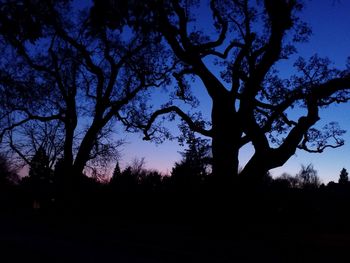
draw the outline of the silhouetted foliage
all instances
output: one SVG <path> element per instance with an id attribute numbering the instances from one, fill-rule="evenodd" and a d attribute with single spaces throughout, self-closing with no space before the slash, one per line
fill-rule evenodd
<path id="1" fill-rule="evenodd" d="M 133 192 L 137 191 L 138 182 L 138 178 L 139 174 L 133 172 L 131 166 L 128 166 L 118 175 L 111 180 L 110 184 L 114 187 L 116 191 L 121 192 Z"/>
<path id="2" fill-rule="evenodd" d="M 298 17 L 303 6 L 300 1 L 277 0 L 253 1 L 230 1 L 212 0 L 205 10 L 212 15 L 203 30 L 197 19 L 199 7 L 198 1 L 148 1 L 141 10 L 137 2 L 133 4 L 132 12 L 138 19 L 137 27 L 143 24 L 152 25 L 154 31 L 159 32 L 166 41 L 170 50 L 179 62 L 174 70 L 174 79 L 177 83 L 171 102 L 153 113 L 140 127 L 144 130 L 145 139 L 155 139 L 160 127 L 153 124 L 159 117 L 169 113 L 172 119 L 177 115 L 192 130 L 212 139 L 213 165 L 213 173 L 227 181 L 233 176 L 238 174 L 239 162 L 238 156 L 241 148 L 251 142 L 255 152 L 241 172 L 241 176 L 250 176 L 258 180 L 271 169 L 282 165 L 299 149 L 311 152 L 321 152 L 328 148 L 341 147 L 345 143 L 341 138 L 345 131 L 332 122 L 320 129 L 314 126 L 320 118 L 319 108 L 324 108 L 334 103 L 345 103 L 349 100 L 348 91 L 350 80 L 348 69 L 340 70 L 333 68 L 329 60 L 315 55 L 308 60 L 300 58 L 295 61 L 294 75 L 287 79 L 280 77 L 275 66 L 280 60 L 292 58 L 296 51 L 294 44 L 308 40 L 312 30 Z M 200 114 L 187 113 L 181 104 L 175 104 L 176 99 L 194 106 L 198 105 L 197 99 L 191 92 L 191 85 L 196 78 L 202 81 L 204 90 L 209 94 L 212 101 L 211 121 L 203 120 Z M 125 21 L 119 11 L 120 1 L 109 1 L 103 4 L 95 0 L 95 7 L 102 19 L 101 23 L 113 27 Z M 297 111 L 299 117 L 289 114 L 290 110 L 301 106 L 305 111 Z M 216 36 L 211 32 L 216 30 Z M 123 7 L 129 6 L 126 2 Z"/>
<path id="3" fill-rule="evenodd" d="M 287 173 L 283 173 L 282 175 L 278 177 L 274 180 L 280 187 L 285 188 L 297 188 L 299 186 L 299 182 L 298 178 Z"/>
<path id="4" fill-rule="evenodd" d="M 342 169 L 339 176 L 339 181 L 338 179 L 339 184 L 345 185 L 349 183 L 348 173 L 346 169 L 344 168 L 342 168 Z"/>
<path id="5" fill-rule="evenodd" d="M 110 180 L 110 184 L 114 184 L 115 183 L 115 179 L 116 181 L 121 175 L 121 170 L 119 164 L 119 162 L 117 162 L 113 171 L 113 172 L 112 176 Z"/>
<path id="6" fill-rule="evenodd" d="M 137 192 L 152 193 L 159 192 L 162 188 L 162 175 L 158 171 L 154 170 L 148 170 L 143 167 L 145 163 L 144 158 L 139 159 L 135 158 L 130 165 L 128 165 L 122 172 L 121 170 L 118 162 L 117 162 L 111 179 L 109 184 L 113 192 L 133 193 Z"/>
<path id="7" fill-rule="evenodd" d="M 106 167 L 106 162 L 111 162 L 120 144 L 111 138 L 117 120 L 129 131 L 143 130 L 146 140 L 172 136 L 157 121 L 160 116 L 167 114 L 172 121 L 177 115 L 189 129 L 212 139 L 212 170 L 224 184 L 233 176 L 238 174 L 240 148 L 250 143 L 254 149 L 254 154 L 239 174 L 260 182 L 270 169 L 281 166 L 299 149 L 311 152 L 321 152 L 328 148 L 335 148 L 345 144 L 341 137 L 345 132 L 334 121 L 319 129 L 315 125 L 320 118 L 318 108 L 348 101 L 349 71 L 332 68 L 330 60 L 314 55 L 307 61 L 301 57 L 295 61 L 294 75 L 287 79 L 280 78 L 275 66 L 280 60 L 290 58 L 296 51 L 293 45 L 307 40 L 311 32 L 307 25 L 298 17 L 303 5 L 298 1 L 268 0 L 256 2 L 246 0 L 232 1 L 212 0 L 204 11 L 212 13 L 207 27 L 202 30 L 196 18 L 201 8 L 198 1 L 147 1 L 147 4 L 135 1 L 94 1 L 90 9 L 81 10 L 72 1 L 5 1 L 0 4 L 1 57 L 7 58 L 1 64 L 0 86 L 1 90 L 1 126 L 0 141 L 25 160 L 29 149 L 35 149 L 35 144 L 27 142 L 38 141 L 39 130 L 45 133 L 45 148 L 53 166 L 57 158 L 63 158 L 66 168 L 73 174 L 81 175 L 85 168 L 92 168 L 87 173 L 100 178 L 101 167 Z M 197 79 L 202 81 L 202 87 L 212 99 L 211 120 L 205 120 L 200 113 L 186 110 L 188 105 L 194 108 L 200 103 L 192 93 L 191 84 Z M 176 88 L 170 92 L 169 101 L 154 111 L 148 102 L 151 89 L 174 84 Z M 306 110 L 299 112 L 299 116 L 290 117 L 289 111 L 299 106 Z M 212 70 L 211 63 L 215 63 L 219 76 Z M 59 131 L 55 140 L 51 138 L 53 131 Z M 21 144 L 16 140 L 20 135 L 23 139 Z M 87 127 L 80 124 L 83 117 Z M 47 148 L 57 148 L 51 153 Z"/>
<path id="8" fill-rule="evenodd" d="M 1 56 L 5 58 L 0 65 L 1 116 L 0 123 L 0 141 L 20 156 L 26 158 L 27 148 L 23 146 L 25 140 L 37 139 L 41 126 L 56 127 L 60 132 L 60 148 L 56 142 L 51 144 L 61 149 L 57 158 L 63 158 L 68 173 L 78 175 L 82 174 L 85 168 L 91 168 L 90 173 L 96 175 L 116 155 L 121 141 L 116 141 L 112 135 L 118 122 L 132 131 L 132 121 L 143 116 L 148 108 L 147 102 L 152 88 L 161 88 L 168 80 L 169 70 L 173 67 L 172 60 L 165 52 L 157 35 L 153 33 L 141 35 L 126 24 L 117 24 L 113 31 L 104 26 L 92 31 L 88 10 L 77 10 L 81 7 L 70 1 L 7 1 L 0 4 L 0 11 L 5 13 L 0 22 Z M 23 133 L 28 125 L 34 130 L 28 136 Z M 14 138 L 22 137 L 22 144 Z M 20 15 L 22 19 L 16 20 Z"/>
<path id="9" fill-rule="evenodd" d="M 59 159 L 63 158 L 64 135 L 64 131 L 62 123 L 56 121 L 48 122 L 33 122 L 35 121 L 26 123 L 21 126 L 16 128 L 16 131 L 9 131 L 2 142 L 4 146 L 9 148 L 11 152 L 15 153 L 13 156 L 13 162 L 19 166 L 30 165 L 31 158 L 37 153 L 38 149 L 44 149 L 49 160 L 49 165 L 52 169 L 58 158 Z"/>
<path id="10" fill-rule="evenodd" d="M 181 153 L 183 158 L 180 162 L 176 162 L 171 172 L 171 178 L 177 187 L 190 189 L 194 187 L 198 187 L 200 184 L 210 172 L 210 165 L 211 161 L 210 152 L 210 147 L 207 140 L 197 137 L 191 132 L 187 134 L 186 139 L 186 143 L 188 147 L 185 151 Z"/>
<path id="11" fill-rule="evenodd" d="M 283 165 L 298 148 L 311 152 L 318 152 L 343 145 L 341 137 L 344 132 L 333 121 L 320 130 L 313 127 L 319 118 L 319 108 L 348 100 L 349 72 L 331 69 L 329 60 L 312 56 L 308 62 L 299 58 L 295 64 L 298 73 L 289 79 L 280 79 L 274 69 L 276 63 L 292 54 L 294 49 L 288 40 L 303 41 L 311 32 L 296 16 L 301 6 L 297 0 L 232 1 L 211 0 L 208 6 L 213 18 L 204 26 L 210 31 L 210 21 L 217 34 L 201 32 L 196 23 L 196 10 L 202 3 L 196 0 L 142 1 L 115 0 L 95 1 L 91 9 L 84 12 L 75 12 L 82 1 L 55 0 L 5 0 L 0 2 L 0 56 L 6 59 L 0 60 L 0 132 L 1 146 L 11 150 L 29 164 L 29 175 L 16 185 L 12 160 L 0 154 L 0 206 L 1 260 L 4 254 L 11 254 L 9 262 L 51 261 L 54 254 L 59 262 L 73 261 L 92 262 L 116 261 L 139 262 L 185 262 L 189 260 L 204 262 L 338 262 L 345 259 L 338 249 L 346 252 L 350 232 L 349 221 L 350 192 L 346 168 L 342 169 L 338 183 L 331 182 L 326 186 L 322 185 L 313 165 L 303 166 L 295 177 L 285 173 L 273 181 L 269 169 Z M 134 160 L 123 170 L 117 161 L 110 183 L 101 180 L 99 167 L 108 167 L 106 163 L 115 161 L 120 143 L 113 141 L 114 122 L 122 123 L 128 131 L 144 130 L 145 139 L 155 139 L 159 133 L 170 136 L 155 120 L 168 112 L 172 121 L 177 114 L 181 117 L 182 143 L 188 144 L 181 161 L 175 163 L 170 177 L 146 168 L 144 158 Z M 206 122 L 199 113 L 191 112 L 198 102 L 191 92 L 191 77 L 200 79 L 212 100 L 211 120 Z M 149 89 L 171 84 L 171 73 L 177 84 L 169 101 L 154 112 L 148 105 Z M 238 177 L 238 154 L 241 148 L 251 142 L 255 151 Z M 286 114 L 299 105 L 304 111 L 294 119 Z M 212 139 L 212 147 L 201 137 L 196 137 L 194 131 Z M 214 178 L 221 183 L 217 189 Z M 211 64 L 216 63 L 218 72 Z"/>
<path id="12" fill-rule="evenodd" d="M 302 165 L 301 169 L 297 175 L 296 174 L 296 178 L 298 182 L 298 187 L 306 189 L 318 188 L 319 187 L 321 183 L 319 178 L 317 174 L 317 172 L 314 168 L 312 164 L 310 164 L 306 166 Z"/>
<path id="13" fill-rule="evenodd" d="M 30 162 L 29 177 L 32 180 L 36 182 L 43 181 L 51 182 L 52 180 L 52 172 L 49 166 L 49 159 L 44 149 L 40 147 Z"/>
<path id="14" fill-rule="evenodd" d="M 49 166 L 49 159 L 45 152 L 43 148 L 39 148 L 34 156 L 30 162 L 30 166 L 29 173 L 28 177 L 24 177 L 22 180 L 22 184 L 27 187 L 30 193 L 30 198 L 32 199 L 34 207 L 39 209 L 42 205 L 42 202 L 49 202 L 51 198 L 53 198 L 54 193 L 53 182 L 54 184 L 53 172 Z"/>
<path id="15" fill-rule="evenodd" d="M 148 171 L 144 170 L 140 175 L 139 178 L 140 190 L 143 192 L 148 192 L 155 193 L 159 192 L 164 189 L 163 188 L 162 175 L 157 171 Z"/>

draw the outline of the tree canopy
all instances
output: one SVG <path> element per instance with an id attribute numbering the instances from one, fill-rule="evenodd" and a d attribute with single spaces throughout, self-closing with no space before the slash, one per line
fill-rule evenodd
<path id="1" fill-rule="evenodd" d="M 167 74 L 172 65 L 162 47 L 157 33 L 139 34 L 126 23 L 117 24 L 112 31 L 105 26 L 96 26 L 89 11 L 76 6 L 70 1 L 3 1 L 0 6 L 0 38 L 1 52 L 0 75 L 1 125 L 0 140 L 29 162 L 28 153 L 34 155 L 38 146 L 48 148 L 54 145 L 58 151 L 53 152 L 55 159 L 62 158 L 68 172 L 79 174 L 94 161 L 104 158 L 113 158 L 120 143 L 111 137 L 117 122 L 126 122 L 130 115 L 140 113 L 148 107 L 147 102 L 151 88 L 160 88 L 167 80 Z M 44 124 L 46 136 L 37 138 Z"/>
<path id="2" fill-rule="evenodd" d="M 154 133 L 153 124 L 160 115 L 171 114 L 178 115 L 192 130 L 212 139 L 213 165 L 213 173 L 228 180 L 238 173 L 240 148 L 248 144 L 253 144 L 254 153 L 241 172 L 242 176 L 261 177 L 269 170 L 281 166 L 299 149 L 311 152 L 322 152 L 327 148 L 336 148 L 345 144 L 341 136 L 345 132 L 334 121 L 319 129 L 315 125 L 320 119 L 319 110 L 335 103 L 346 103 L 349 98 L 348 90 L 350 82 L 349 69 L 340 70 L 332 67 L 329 59 L 314 55 L 308 60 L 299 57 L 294 64 L 294 75 L 287 79 L 281 77 L 276 66 L 280 61 L 289 59 L 296 51 L 294 45 L 308 40 L 311 30 L 298 16 L 303 7 L 300 1 L 292 0 L 263 1 L 235 0 L 230 1 L 212 0 L 206 5 L 200 1 L 151 1 L 149 12 L 152 16 L 152 21 L 155 31 L 160 32 L 173 54 L 179 61 L 173 75 L 177 83 L 177 98 L 186 102 L 198 100 L 191 93 L 194 78 L 202 82 L 202 87 L 208 94 L 212 102 L 212 106 L 210 120 L 206 121 L 189 114 L 177 105 L 168 105 L 152 113 L 143 127 L 146 139 L 150 139 Z M 212 24 L 200 24 L 199 14 L 203 11 L 203 6 L 209 8 Z"/>
<path id="3" fill-rule="evenodd" d="M 349 68 L 340 70 L 332 67 L 329 59 L 313 55 L 310 59 L 298 58 L 294 64 L 294 75 L 286 79 L 278 71 L 277 62 L 289 59 L 296 52 L 295 43 L 307 41 L 311 31 L 299 16 L 303 6 L 299 0 L 268 0 L 260 1 L 238 0 L 184 1 L 179 0 L 138 2 L 134 1 L 96 1 L 86 10 L 81 10 L 70 1 L 5 1 L 0 5 L 1 61 L 0 65 L 1 113 L 1 124 L 0 139 L 20 155 L 25 147 L 16 144 L 16 138 L 25 138 L 18 130 L 34 122 L 34 129 L 43 123 L 58 126 L 63 143 L 61 156 L 67 168 L 76 173 L 81 173 L 90 161 L 102 156 L 112 156 L 114 147 L 109 136 L 115 129 L 114 123 L 120 122 L 130 131 L 142 130 L 147 140 L 159 138 L 165 130 L 158 123 L 160 117 L 169 116 L 172 121 L 177 115 L 182 121 L 181 126 L 211 139 L 213 174 L 223 182 L 232 179 L 239 171 L 239 152 L 245 145 L 252 144 L 255 153 L 242 170 L 241 175 L 260 179 L 271 169 L 281 166 L 299 149 L 311 152 L 322 152 L 326 149 L 342 146 L 344 142 L 341 137 L 345 132 L 334 121 L 319 129 L 315 125 L 320 119 L 320 109 L 335 103 L 346 103 L 349 98 L 350 77 Z M 201 87 L 210 97 L 212 105 L 210 119 L 203 118 L 201 113 L 190 111 L 185 105 L 195 108 L 201 100 L 192 92 Z M 168 101 L 155 111 L 147 101 L 153 89 L 165 86 L 171 90 Z M 211 15 L 205 25 L 200 18 L 204 11 Z M 198 79 L 202 85 L 193 85 Z M 34 137 L 25 135 L 33 141 Z"/>

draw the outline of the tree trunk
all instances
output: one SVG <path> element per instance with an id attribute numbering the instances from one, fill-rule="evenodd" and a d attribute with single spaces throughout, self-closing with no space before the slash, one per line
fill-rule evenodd
<path id="1" fill-rule="evenodd" d="M 268 172 L 271 168 L 270 169 L 271 163 L 270 164 L 271 157 L 267 154 L 254 154 L 253 156 L 246 165 L 240 174 L 240 178 L 241 177 L 243 181 L 247 182 L 250 184 L 262 184 L 266 181 Z"/>
<path id="2" fill-rule="evenodd" d="M 252 183 L 261 184 L 266 180 L 269 170 L 279 167 L 283 165 L 287 162 L 289 158 L 293 156 L 295 153 L 297 142 L 296 142 L 294 147 L 288 148 L 271 149 L 263 153 L 256 154 L 256 152 L 246 165 L 240 175 L 244 179 Z"/>
<path id="3" fill-rule="evenodd" d="M 63 166 L 65 170 L 65 172 L 70 172 L 69 170 L 73 163 L 73 144 L 74 130 L 66 128 L 65 140 L 64 145 L 64 164 Z"/>
<path id="4" fill-rule="evenodd" d="M 214 131 L 212 141 L 213 167 L 213 173 L 216 177 L 220 178 L 224 181 L 228 181 L 237 175 L 239 162 L 238 161 L 238 147 L 237 146 L 230 137 L 231 135 L 226 135 L 228 134 L 223 135 L 223 133 L 216 133 L 216 135 Z"/>
<path id="5" fill-rule="evenodd" d="M 65 206 L 72 203 L 73 198 L 74 200 L 73 193 L 76 191 L 75 186 L 76 176 L 73 169 L 73 163 L 74 159 L 73 152 L 73 148 L 74 134 L 77 124 L 77 117 L 75 109 L 75 104 L 74 99 L 67 107 L 66 116 L 64 121 L 65 125 L 65 130 L 64 153 L 63 163 L 58 172 L 58 177 L 56 178 L 57 182 L 57 197 Z"/>
<path id="6" fill-rule="evenodd" d="M 301 117 L 296 125 L 285 139 L 282 145 L 274 149 L 270 148 L 259 152 L 256 152 L 249 162 L 247 164 L 241 174 L 243 177 L 250 178 L 249 180 L 260 182 L 266 175 L 269 170 L 279 167 L 283 165 L 295 154 L 296 150 L 304 135 L 308 130 L 313 125 L 318 121 L 318 110 L 317 106 L 311 105 L 315 107 L 309 109 L 308 117 Z"/>
<path id="7" fill-rule="evenodd" d="M 213 174 L 217 179 L 220 182 L 224 184 L 233 180 L 234 177 L 237 176 L 239 163 L 238 157 L 239 151 L 239 141 L 241 134 L 240 130 L 238 130 L 239 125 L 234 125 L 236 116 L 233 106 L 228 100 L 218 103 L 214 103 L 212 114 L 212 143 L 213 165 Z"/>
<path id="8" fill-rule="evenodd" d="M 73 171 L 72 169 L 74 157 L 73 156 L 73 148 L 74 134 L 77 124 L 77 116 L 75 110 L 75 104 L 73 100 L 73 104 L 72 106 L 71 104 L 66 113 L 67 115 L 65 121 L 65 136 L 64 149 L 63 172 L 65 176 L 73 176 Z"/>
<path id="9" fill-rule="evenodd" d="M 81 143 L 76 157 L 74 163 L 73 167 L 74 171 L 77 175 L 81 175 L 87 163 L 90 159 L 90 155 L 97 138 L 98 134 L 98 133 L 101 129 L 101 121 L 95 121 L 88 130 L 83 139 Z"/>

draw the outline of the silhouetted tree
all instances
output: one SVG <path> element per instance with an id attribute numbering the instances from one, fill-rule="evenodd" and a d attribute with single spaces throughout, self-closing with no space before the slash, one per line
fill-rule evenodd
<path id="1" fill-rule="evenodd" d="M 196 135 L 192 132 L 188 132 L 185 136 L 186 143 L 188 147 L 185 151 L 181 153 L 183 158 L 180 162 L 176 162 L 171 172 L 171 177 L 175 184 L 179 186 L 185 186 L 192 187 L 196 185 L 198 186 L 205 176 L 207 176 L 209 172 L 209 167 L 211 159 L 210 154 L 210 147 L 207 140 L 200 138 L 194 136 Z"/>
<path id="2" fill-rule="evenodd" d="M 129 192 L 134 191 L 137 189 L 138 181 L 138 174 L 135 174 L 131 166 L 127 166 L 122 172 L 119 178 L 116 178 L 116 184 L 119 190 L 123 192 Z"/>
<path id="3" fill-rule="evenodd" d="M 344 168 L 343 167 L 340 173 L 338 182 L 343 185 L 348 184 L 349 181 L 348 174 L 347 170 Z"/>
<path id="4" fill-rule="evenodd" d="M 20 128 L 29 123 L 36 127 L 38 123 L 60 123 L 63 130 L 63 157 L 66 173 L 80 175 L 88 163 L 102 156 L 109 157 L 114 155 L 119 144 L 114 142 L 110 135 L 117 120 L 126 125 L 131 118 L 147 109 L 147 100 L 149 96 L 149 89 L 159 87 L 166 83 L 169 70 L 173 65 L 163 50 L 159 37 L 155 33 L 139 34 L 125 23 L 120 23 L 112 30 L 105 27 L 92 27 L 88 14 L 69 1 L 5 1 L 0 4 L 1 17 L 0 22 L 0 55 L 3 59 L 0 68 L 0 92 L 1 118 L 0 141 L 6 141 L 15 144 L 20 142 L 12 139 L 22 137 L 18 132 Z"/>
<path id="5" fill-rule="evenodd" d="M 114 178 L 118 177 L 119 175 L 120 177 L 121 171 L 120 167 L 119 162 L 117 162 L 114 169 L 111 180 Z"/>
<path id="6" fill-rule="evenodd" d="M 50 168 L 53 168 L 57 160 L 63 158 L 64 131 L 62 123 L 56 121 L 46 122 L 36 122 L 28 122 L 17 128 L 15 132 L 11 131 L 7 131 L 7 136 L 3 137 L 2 143 L 5 147 L 7 146 L 16 154 L 13 161 L 20 165 L 30 165 L 31 157 L 35 155 L 40 148 L 44 150 L 49 160 L 49 164 Z"/>
<path id="7" fill-rule="evenodd" d="M 49 159 L 45 151 L 42 147 L 40 147 L 30 162 L 29 177 L 33 179 L 34 180 L 46 180 L 50 178 L 51 170 L 49 166 Z"/>
<path id="8" fill-rule="evenodd" d="M 114 169 L 112 176 L 110 180 L 110 184 L 113 185 L 118 181 L 118 177 L 119 179 L 121 175 L 121 170 L 119 164 L 119 162 L 117 162 Z"/>
<path id="9" fill-rule="evenodd" d="M 270 169 L 281 166 L 299 149 L 311 152 L 321 152 L 330 147 L 334 148 L 343 145 L 343 140 L 338 137 L 345 132 L 332 122 L 319 131 L 314 126 L 319 119 L 319 108 L 348 101 L 348 89 L 350 85 L 349 70 L 338 70 L 331 67 L 329 60 L 314 55 L 307 61 L 301 58 L 294 63 L 296 75 L 288 79 L 284 79 L 279 76 L 275 66 L 279 61 L 289 58 L 296 50 L 292 43 L 307 41 L 311 29 L 297 17 L 302 6 L 298 0 L 269 0 L 259 1 L 239 0 L 235 1 L 215 0 L 209 1 L 212 26 L 208 23 L 202 32 L 201 26 L 196 19 L 199 15 L 198 1 L 188 1 L 172 0 L 170 1 L 148 1 L 141 12 L 138 3 L 131 2 L 144 21 L 149 20 L 156 30 L 161 33 L 179 62 L 173 75 L 178 84 L 174 97 L 183 101 L 196 104 L 196 99 L 191 93 L 190 83 L 194 79 L 200 79 L 212 102 L 211 117 L 210 123 L 203 121 L 198 114 L 188 114 L 182 105 L 171 104 L 163 107 L 152 114 L 142 127 L 145 133 L 145 139 L 154 138 L 159 129 L 158 125 L 153 125 L 159 116 L 166 114 L 178 115 L 192 130 L 212 139 L 213 173 L 225 181 L 238 173 L 239 163 L 239 150 L 251 142 L 255 152 L 242 171 L 242 176 L 260 177 L 265 175 Z M 104 24 L 109 25 L 120 22 L 117 9 L 121 1 L 109 1 L 100 11 L 104 14 Z M 289 115 L 289 111 L 299 105 L 304 111 L 297 111 L 297 115 Z M 215 29 L 217 36 L 212 34 Z M 99 1 L 94 1 L 97 7 Z"/>
<path id="10" fill-rule="evenodd" d="M 298 186 L 301 188 L 308 189 L 313 188 L 317 188 L 319 187 L 321 183 L 319 178 L 317 174 L 317 172 L 314 168 L 312 164 L 310 164 L 306 166 L 302 165 L 301 169 L 297 175 L 296 174 L 296 178 L 298 181 Z"/>
<path id="11" fill-rule="evenodd" d="M 146 165 L 145 159 L 144 157 L 140 158 L 135 157 L 131 162 L 132 163 L 128 166 L 131 170 L 131 174 L 132 173 L 136 175 L 140 175 L 145 169 L 145 163 Z"/>
<path id="12" fill-rule="evenodd" d="M 150 192 L 156 192 L 160 190 L 161 190 L 162 184 L 162 175 L 157 171 L 149 171 L 146 170 L 142 171 L 139 177 L 139 182 L 141 190 L 141 191 Z"/>
<path id="13" fill-rule="evenodd" d="M 292 188 L 296 188 L 300 185 L 299 184 L 298 178 L 287 173 L 283 173 L 283 174 L 275 179 L 275 182 L 281 186 L 283 187 Z"/>
<path id="14" fill-rule="evenodd" d="M 53 172 L 49 166 L 49 159 L 45 152 L 45 150 L 41 147 L 40 147 L 30 162 L 30 167 L 28 177 L 23 180 L 28 183 L 27 186 L 30 187 L 35 204 L 33 205 L 39 205 L 40 202 L 49 200 L 53 194 Z"/>

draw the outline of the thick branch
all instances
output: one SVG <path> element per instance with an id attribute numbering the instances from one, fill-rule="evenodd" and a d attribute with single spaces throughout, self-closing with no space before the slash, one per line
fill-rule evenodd
<path id="1" fill-rule="evenodd" d="M 223 53 L 220 52 L 212 49 L 207 50 L 204 52 L 205 51 L 201 51 L 201 56 L 202 58 L 208 55 L 213 55 L 222 59 L 226 59 L 229 53 L 232 49 L 236 47 L 241 48 L 245 47 L 243 46 L 245 45 L 241 43 L 236 41 L 232 41 L 225 49 Z"/>
<path id="2" fill-rule="evenodd" d="M 273 157 L 276 163 L 272 168 L 279 166 L 285 163 L 295 152 L 300 142 L 309 129 L 319 120 L 317 101 L 310 99 L 307 104 L 308 114 L 305 116 L 300 118 L 297 123 L 285 139 L 281 146 L 273 150 Z"/>
<path id="3" fill-rule="evenodd" d="M 35 62 L 34 61 L 27 52 L 25 48 L 21 42 L 15 39 L 9 39 L 10 43 L 16 48 L 17 48 L 19 54 L 25 59 L 29 66 L 36 70 L 40 72 L 45 72 L 50 74 L 51 75 L 55 75 L 55 73 L 45 66 L 40 64 L 38 64 Z"/>
<path id="4" fill-rule="evenodd" d="M 338 148 L 344 145 L 344 140 L 341 139 L 334 136 L 331 137 L 335 140 L 335 144 L 331 144 L 319 145 L 315 148 L 317 149 L 311 149 L 311 148 L 307 146 L 307 144 L 309 141 L 308 136 L 306 135 L 304 135 L 304 139 L 302 141 L 300 145 L 298 145 L 298 148 L 308 152 L 311 153 L 321 153 L 327 148 Z"/>
<path id="5" fill-rule="evenodd" d="M 145 135 L 144 140 L 151 140 L 150 136 L 148 132 L 151 128 L 152 125 L 159 116 L 167 114 L 172 112 L 177 114 L 182 120 L 186 122 L 190 129 L 201 134 L 205 136 L 211 137 L 212 135 L 210 130 L 207 130 L 202 127 L 192 120 L 190 116 L 183 112 L 182 110 L 175 106 L 171 106 L 166 108 L 158 110 L 153 113 L 149 119 L 147 124 L 142 127 L 144 134 Z"/>
<path id="6" fill-rule="evenodd" d="M 292 11 L 293 5 L 289 3 L 285 0 L 265 0 L 265 7 L 269 18 L 271 31 L 269 39 L 267 43 L 263 47 L 264 52 L 260 61 L 252 70 L 251 74 L 251 78 L 244 92 L 244 98 L 248 101 L 255 97 L 258 92 L 261 88 L 261 84 L 265 77 L 267 73 L 271 68 L 275 62 L 279 60 L 282 48 L 282 43 L 285 32 L 293 26 L 292 22 L 291 11 Z"/>
<path id="7" fill-rule="evenodd" d="M 26 157 L 14 144 L 13 141 L 12 134 L 10 134 L 10 143 L 9 145 L 12 150 L 17 154 L 18 154 L 18 156 L 24 160 L 26 164 L 30 165 L 30 160 L 27 158 Z"/>
<path id="8" fill-rule="evenodd" d="M 228 28 L 228 24 L 226 20 L 224 20 L 219 11 L 216 7 L 215 5 L 215 1 L 211 0 L 213 1 L 210 1 L 210 7 L 213 13 L 213 17 L 216 18 L 218 22 L 221 26 L 221 30 L 217 40 L 209 42 L 195 46 L 195 48 L 196 48 L 205 54 L 209 51 L 205 50 L 210 50 L 215 48 L 223 44 L 224 40 L 226 39 L 226 35 Z M 227 54 L 231 48 L 229 47 L 233 44 L 231 43 L 224 53 L 224 55 L 227 49 Z"/>
<path id="9" fill-rule="evenodd" d="M 188 38 L 187 28 L 188 18 L 184 9 L 180 6 L 179 1 L 175 0 L 171 2 L 173 3 L 174 9 L 179 19 L 179 33 L 181 38 L 181 42 L 185 50 L 186 49 L 191 49 L 192 47 L 192 45 L 189 39 Z"/>
<path id="10" fill-rule="evenodd" d="M 0 141 L 1 141 L 6 132 L 10 131 L 28 122 L 33 120 L 37 120 L 43 122 L 45 122 L 55 120 L 61 120 L 61 116 L 60 114 L 49 116 L 40 116 L 34 115 L 30 113 L 27 111 L 24 112 L 27 114 L 27 117 L 23 119 L 22 120 L 11 124 L 7 127 L 1 129 L 0 137 Z"/>
<path id="11" fill-rule="evenodd" d="M 102 99 L 103 88 L 104 78 L 103 70 L 93 62 L 92 56 L 85 46 L 79 43 L 73 38 L 63 29 L 56 24 L 55 22 L 54 26 L 57 33 L 62 39 L 66 41 L 76 49 L 82 56 L 86 63 L 86 64 L 90 71 L 96 75 L 98 80 L 97 87 L 97 94 L 96 94 L 98 99 Z"/>

